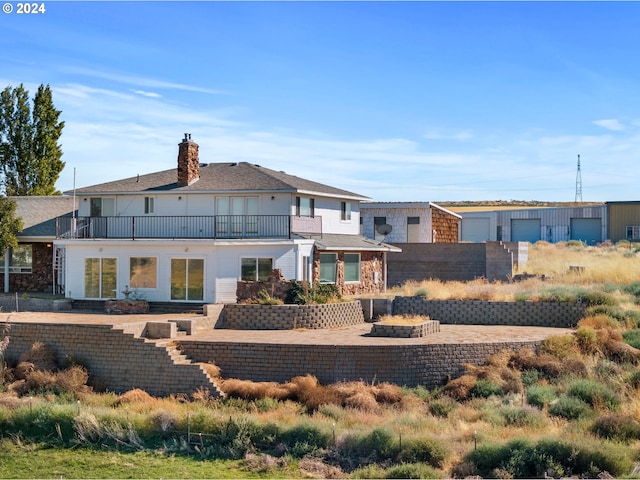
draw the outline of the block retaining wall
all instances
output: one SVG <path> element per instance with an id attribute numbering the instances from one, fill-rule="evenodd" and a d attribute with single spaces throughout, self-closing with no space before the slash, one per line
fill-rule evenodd
<path id="1" fill-rule="evenodd" d="M 433 321 L 429 320 L 415 325 L 392 325 L 379 322 L 372 325 L 370 336 L 377 337 L 404 338 L 417 338 L 440 332 L 440 323 L 437 321 Z"/>
<path id="2" fill-rule="evenodd" d="M 72 299 L 51 299 L 23 298 L 18 294 L 17 305 L 16 304 L 16 295 L 0 295 L 0 309 L 4 312 L 26 311 L 35 312 L 65 311 L 72 309 Z"/>
<path id="3" fill-rule="evenodd" d="M 530 326 L 561 328 L 572 328 L 586 315 L 586 304 L 559 302 L 493 302 L 474 300 L 457 301 L 453 300 L 440 301 L 436 300 L 428 300 L 421 296 L 407 297 L 397 296 L 393 301 L 393 313 L 397 315 L 407 314 L 414 315 L 426 315 L 442 324 Z"/>
<path id="4" fill-rule="evenodd" d="M 62 364 L 66 355 L 72 355 L 84 363 L 92 375 L 106 384 L 108 390 L 121 393 L 137 387 L 152 395 L 161 396 L 182 393 L 191 394 L 201 387 L 208 388 L 212 394 L 216 394 L 216 386 L 198 364 L 175 364 L 167 349 L 107 325 L 87 325 L 36 323 L 13 323 L 9 332 L 10 340 L 5 356 L 6 362 L 15 364 L 22 353 L 28 351 L 35 342 L 39 341 L 56 351 L 58 365 Z"/>
<path id="5" fill-rule="evenodd" d="M 358 300 L 353 302 L 313 305 L 284 305 L 232 304 L 225 305 L 222 324 L 221 328 L 243 330 L 285 330 L 298 328 L 317 329 L 322 329 L 353 325 L 364 323 L 364 316 L 361 304 Z"/>
<path id="6" fill-rule="evenodd" d="M 517 350 L 525 348 L 536 349 L 541 342 L 507 342 L 480 344 L 449 344 L 366 346 L 315 345 L 257 344 L 204 341 L 180 340 L 180 345 L 186 355 L 199 362 L 212 362 L 219 366 L 223 377 L 260 381 L 285 382 L 296 376 L 308 374 L 315 375 L 322 384 L 329 384 L 343 381 L 386 382 L 414 387 L 421 385 L 431 389 L 463 374 L 465 363 L 480 365 L 485 363 L 487 357 L 506 349 Z"/>

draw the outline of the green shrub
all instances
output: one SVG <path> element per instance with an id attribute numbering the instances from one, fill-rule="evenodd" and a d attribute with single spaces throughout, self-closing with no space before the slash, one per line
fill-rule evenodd
<path id="1" fill-rule="evenodd" d="M 526 369 L 522 371 L 521 379 L 524 386 L 528 387 L 536 384 L 542 377 L 541 372 L 536 369 Z"/>
<path id="2" fill-rule="evenodd" d="M 640 348 L 640 329 L 635 329 L 631 330 L 622 331 L 622 335 L 625 342 L 635 348 Z"/>
<path id="3" fill-rule="evenodd" d="M 525 406 L 521 407 L 510 406 L 506 406 L 499 409 L 499 413 L 503 418 L 506 425 L 518 427 L 529 427 L 540 426 L 544 422 L 544 418 L 540 411 L 534 408 Z"/>
<path id="4" fill-rule="evenodd" d="M 526 398 L 528 403 L 537 407 L 542 408 L 548 405 L 556 399 L 556 393 L 555 389 L 551 386 L 545 385 L 532 385 L 527 389 L 526 394 Z"/>
<path id="5" fill-rule="evenodd" d="M 430 466 L 422 463 L 406 463 L 404 464 L 398 465 L 388 468 L 384 473 L 384 478 L 389 479 L 434 479 L 443 478 L 443 474 Z"/>
<path id="6" fill-rule="evenodd" d="M 287 446 L 287 453 L 297 458 L 301 458 L 307 455 L 313 455 L 326 449 L 329 445 L 332 439 L 332 434 L 325 432 L 312 423 L 301 423 L 283 432 L 279 437 L 280 442 Z"/>
<path id="7" fill-rule="evenodd" d="M 428 438 L 415 438 L 403 442 L 402 449 L 398 455 L 398 460 L 403 463 L 426 463 L 434 467 L 442 467 L 447 457 L 448 452 L 445 446 L 440 442 L 436 440 Z"/>
<path id="8" fill-rule="evenodd" d="M 502 388 L 488 380 L 484 379 L 478 379 L 475 385 L 470 392 L 472 397 L 483 398 L 487 398 L 494 395 L 500 395 L 502 392 Z"/>
<path id="9" fill-rule="evenodd" d="M 627 285 L 623 288 L 623 291 L 637 298 L 640 298 L 640 282 L 634 282 L 634 283 Z"/>
<path id="10" fill-rule="evenodd" d="M 448 417 L 453 410 L 458 406 L 457 402 L 449 397 L 444 396 L 438 399 L 431 401 L 428 406 L 430 413 L 435 416 L 439 417 L 444 418 Z"/>
<path id="11" fill-rule="evenodd" d="M 637 371 L 632 372 L 627 376 L 626 381 L 626 382 L 634 388 L 636 388 L 640 387 L 640 370 L 635 370 Z"/>
<path id="12" fill-rule="evenodd" d="M 340 293 L 339 288 L 336 284 L 324 284 L 316 283 L 312 285 L 305 281 L 293 281 L 285 299 L 285 303 L 290 304 L 323 304 L 335 301 L 340 301 L 342 297 Z"/>
<path id="13" fill-rule="evenodd" d="M 587 379 L 579 379 L 572 382 L 569 386 L 568 395 L 575 397 L 594 407 L 604 407 L 610 410 L 616 410 L 619 406 L 621 401 L 619 397 L 614 391 L 604 384 L 595 380 Z"/>
<path id="14" fill-rule="evenodd" d="M 640 439 L 640 424 L 631 417 L 624 415 L 613 414 L 598 417 L 591 429 L 594 434 L 600 437 L 612 440 L 627 442 L 634 440 Z"/>
<path id="15" fill-rule="evenodd" d="M 263 289 L 258 293 L 257 303 L 263 305 L 281 305 L 285 303 L 279 298 L 271 296 L 271 295 L 268 291 Z"/>
<path id="16" fill-rule="evenodd" d="M 475 473 L 485 478 L 540 478 L 544 476 L 559 477 L 579 477 L 596 478 L 605 472 L 615 476 L 628 474 L 633 466 L 628 451 L 607 444 L 591 445 L 578 445 L 555 439 L 541 439 L 535 445 L 531 440 L 515 439 L 501 445 L 483 445 L 468 454 L 466 459 L 475 465 Z"/>
<path id="17" fill-rule="evenodd" d="M 355 458 L 368 463 L 384 461 L 395 458 L 398 453 L 398 447 L 393 434 L 385 428 L 379 427 L 367 434 L 354 434 L 346 436 L 340 443 L 338 447 L 339 452 L 345 457 Z"/>
<path id="18" fill-rule="evenodd" d="M 554 335 L 544 339 L 540 347 L 541 352 L 549 354 L 561 359 L 573 356 L 577 353 L 578 348 L 578 344 L 575 336 L 571 335 Z"/>
<path id="19" fill-rule="evenodd" d="M 640 312 L 626 309 L 615 306 L 603 305 L 597 305 L 588 307 L 586 312 L 588 316 L 606 315 L 615 321 L 612 324 L 613 327 L 618 328 L 620 324 L 632 326 L 640 327 Z"/>
<path id="20" fill-rule="evenodd" d="M 417 296 L 427 297 L 428 296 L 428 292 L 427 289 L 423 288 L 417 289 L 414 295 Z"/>
<path id="21" fill-rule="evenodd" d="M 603 291 L 597 290 L 591 291 L 586 291 L 580 294 L 581 301 L 588 306 L 616 306 L 618 303 L 617 299 L 613 296 Z"/>
<path id="22" fill-rule="evenodd" d="M 531 298 L 531 292 L 529 291 L 519 291 L 514 294 L 514 300 L 517 302 L 525 302 L 530 300 Z"/>
<path id="23" fill-rule="evenodd" d="M 597 353 L 599 348 L 598 336 L 594 329 L 587 327 L 579 327 L 575 333 L 576 342 L 581 352 L 586 355 L 592 355 Z"/>
<path id="24" fill-rule="evenodd" d="M 592 412 L 590 406 L 579 398 L 563 395 L 558 398 L 558 400 L 550 405 L 548 412 L 552 415 L 564 418 L 568 420 L 576 420 L 588 417 Z"/>

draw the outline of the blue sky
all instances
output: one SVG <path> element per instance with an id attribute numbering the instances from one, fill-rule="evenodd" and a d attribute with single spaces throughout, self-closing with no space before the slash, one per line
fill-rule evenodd
<path id="1" fill-rule="evenodd" d="M 382 201 L 529 200 L 574 201 L 577 155 L 581 156 L 583 201 L 640 200 L 637 163 L 640 157 L 640 76 L 638 23 L 640 3 L 632 2 L 179 2 L 46 2 L 44 14 L 20 15 L 14 12 L 0 15 L 0 88 L 24 84 L 33 94 L 40 83 L 49 84 L 66 125 L 61 140 L 66 166 L 57 185 L 62 191 L 72 189 L 74 167 L 78 187 L 175 167 L 178 143 L 187 131 L 199 145 L 201 162 L 250 162 L 339 187 Z"/>

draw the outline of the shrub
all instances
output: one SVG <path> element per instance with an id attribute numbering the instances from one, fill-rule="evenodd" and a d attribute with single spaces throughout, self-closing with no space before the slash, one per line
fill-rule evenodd
<path id="1" fill-rule="evenodd" d="M 426 297 L 428 296 L 428 292 L 426 288 L 420 288 L 415 292 L 415 296 L 419 296 Z"/>
<path id="2" fill-rule="evenodd" d="M 540 411 L 532 407 L 522 406 L 524 407 L 507 406 L 500 408 L 499 412 L 503 419 L 506 425 L 518 427 L 533 427 L 541 425 L 543 423 L 544 419 Z"/>
<path id="3" fill-rule="evenodd" d="M 521 379 L 524 387 L 529 387 L 536 384 L 540 380 L 541 376 L 540 372 L 536 369 L 527 369 L 522 372 Z"/>
<path id="4" fill-rule="evenodd" d="M 593 407 L 604 407 L 610 410 L 616 410 L 620 404 L 620 399 L 616 393 L 604 384 L 595 380 L 587 379 L 579 379 L 572 382 L 569 386 L 568 393 L 570 396 L 578 398 Z"/>
<path id="5" fill-rule="evenodd" d="M 556 393 L 554 388 L 550 386 L 546 385 L 533 385 L 527 389 L 526 398 L 528 403 L 537 407 L 542 408 L 549 405 L 552 401 L 556 399 Z"/>
<path id="6" fill-rule="evenodd" d="M 447 448 L 440 442 L 436 440 L 428 438 L 416 438 L 403 442 L 402 449 L 398 455 L 398 460 L 403 463 L 426 463 L 434 467 L 442 467 L 448 455 Z"/>
<path id="7" fill-rule="evenodd" d="M 502 388 L 490 381 L 485 379 L 478 379 L 478 380 L 470 392 L 473 397 L 487 398 L 493 395 L 500 395 L 502 392 Z"/>
<path id="8" fill-rule="evenodd" d="M 322 304 L 341 301 L 341 296 L 339 288 L 336 284 L 324 284 L 316 283 L 311 286 L 305 281 L 294 281 L 287 293 L 285 303 L 290 304 Z"/>
<path id="9" fill-rule="evenodd" d="M 588 417 L 592 413 L 590 406 L 579 398 L 563 395 L 558 398 L 558 400 L 551 404 L 548 411 L 552 415 L 564 418 L 568 420 L 576 420 Z"/>
<path id="10" fill-rule="evenodd" d="M 281 433 L 279 439 L 283 444 L 287 445 L 287 453 L 297 458 L 301 458 L 307 455 L 315 455 L 328 447 L 332 438 L 331 434 L 323 431 L 315 425 L 311 423 L 302 423 L 292 427 Z"/>
<path id="11" fill-rule="evenodd" d="M 54 350 L 41 342 L 35 342 L 29 350 L 20 355 L 18 362 L 28 362 L 34 365 L 35 370 L 49 371 L 53 371 L 57 369 L 56 358 L 56 354 Z"/>
<path id="12" fill-rule="evenodd" d="M 581 352 L 586 355 L 592 355 L 596 354 L 599 350 L 599 346 L 598 337 L 596 333 L 592 328 L 584 326 L 580 326 L 577 330 L 575 334 L 577 345 Z"/>
<path id="13" fill-rule="evenodd" d="M 635 329 L 631 330 L 627 330 L 622 332 L 622 336 L 625 342 L 635 348 L 640 348 L 640 329 Z"/>
<path id="14" fill-rule="evenodd" d="M 598 290 L 594 290 L 592 291 L 588 291 L 581 294 L 581 301 L 588 306 L 616 306 L 618 303 L 615 297 L 605 292 Z"/>
<path id="15" fill-rule="evenodd" d="M 640 439 L 640 424 L 631 417 L 624 415 L 613 414 L 598 417 L 591 429 L 593 433 L 600 437 L 612 440 L 627 442 L 634 440 Z"/>
<path id="16" fill-rule="evenodd" d="M 640 370 L 636 370 L 628 375 L 626 382 L 630 384 L 633 388 L 637 388 L 640 387 Z"/>
<path id="17" fill-rule="evenodd" d="M 540 348 L 541 351 L 562 359 L 572 356 L 575 356 L 578 352 L 578 345 L 575 336 L 571 335 L 555 335 L 546 338 L 543 341 Z"/>
<path id="18" fill-rule="evenodd" d="M 620 323 L 631 326 L 640 327 L 640 311 L 626 309 L 614 306 L 600 305 L 595 305 L 597 306 L 588 307 L 587 312 L 588 315 L 593 316 L 602 314 L 610 317 Z"/>
<path id="19" fill-rule="evenodd" d="M 428 465 L 421 463 L 407 463 L 391 467 L 384 472 L 384 478 L 389 479 L 434 479 L 443 478 L 443 474 Z"/>
<path id="20" fill-rule="evenodd" d="M 379 427 L 367 434 L 353 434 L 345 436 L 338 445 L 338 451 L 345 457 L 350 458 L 354 458 L 363 463 L 372 463 L 386 461 L 394 458 L 399 453 L 394 437 L 391 432 L 384 428 Z"/>
<path id="21" fill-rule="evenodd" d="M 453 410 L 457 407 L 457 403 L 452 398 L 444 396 L 438 399 L 431 401 L 428 405 L 429 410 L 431 414 L 435 416 L 444 418 L 448 417 Z"/>

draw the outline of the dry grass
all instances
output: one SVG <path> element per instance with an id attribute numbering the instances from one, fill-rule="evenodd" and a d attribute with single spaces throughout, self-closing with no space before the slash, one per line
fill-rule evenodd
<path id="1" fill-rule="evenodd" d="M 381 315 L 378 320 L 378 322 L 388 325 L 417 325 L 425 322 L 430 320 L 430 316 L 416 315 L 407 315 Z"/>
<path id="2" fill-rule="evenodd" d="M 57 369 L 56 359 L 56 355 L 55 351 L 41 342 L 35 342 L 29 350 L 20 355 L 19 359 L 19 363 L 26 362 L 33 364 L 35 370 L 39 370 L 52 371 Z"/>
<path id="3" fill-rule="evenodd" d="M 542 241 L 528 247 L 528 263 L 520 266 L 518 273 L 527 273 L 536 276 L 517 282 L 488 282 L 483 279 L 465 282 L 445 282 L 438 280 L 427 280 L 420 282 L 410 281 L 400 286 L 389 289 L 388 295 L 392 297 L 396 295 L 411 296 L 427 292 L 426 297 L 435 300 L 467 300 L 512 301 L 525 294 L 532 300 L 539 299 L 540 293 L 551 288 L 579 286 L 587 290 L 596 289 L 608 284 L 629 284 L 640 281 L 640 255 L 624 246 L 599 246 L 595 247 L 577 246 L 568 243 L 550 244 Z M 569 268 L 575 265 L 584 267 L 580 273 Z"/>

